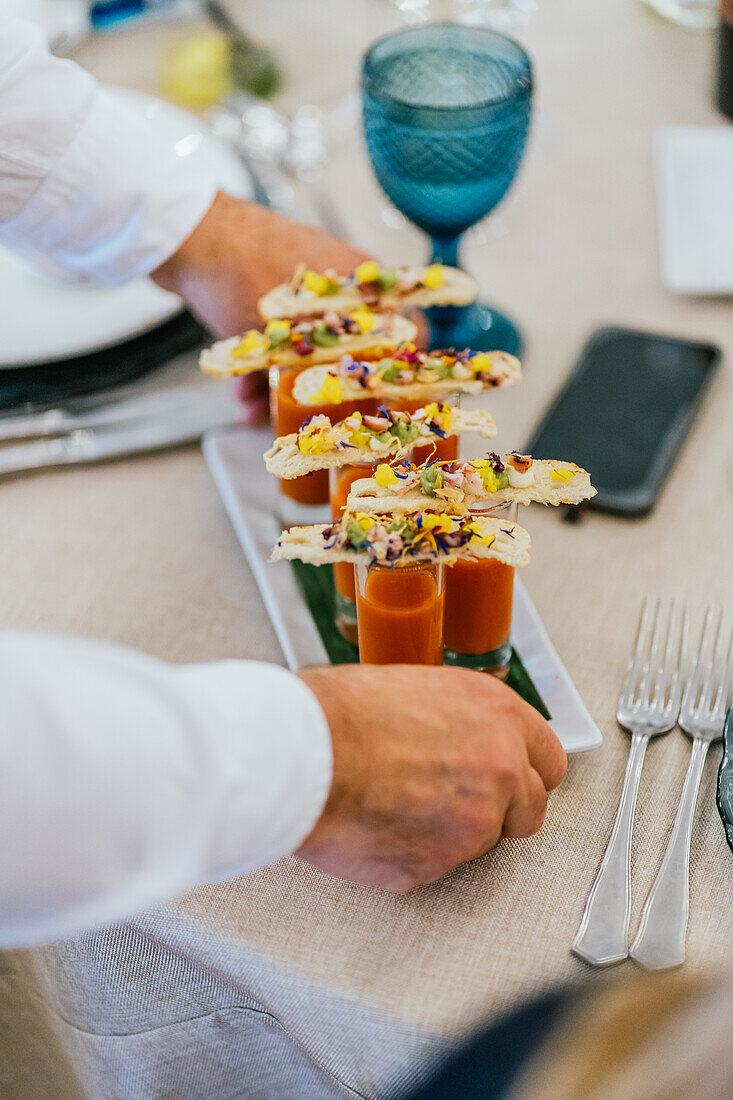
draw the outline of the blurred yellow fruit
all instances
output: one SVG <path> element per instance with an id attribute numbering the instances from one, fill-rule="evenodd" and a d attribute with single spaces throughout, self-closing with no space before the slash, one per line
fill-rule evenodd
<path id="1" fill-rule="evenodd" d="M 203 110 L 212 107 L 227 95 L 232 88 L 231 67 L 231 46 L 227 37 L 219 34 L 208 34 L 197 36 L 174 48 L 165 60 L 162 76 L 162 84 L 165 95 L 184 106 L 196 110 Z"/>

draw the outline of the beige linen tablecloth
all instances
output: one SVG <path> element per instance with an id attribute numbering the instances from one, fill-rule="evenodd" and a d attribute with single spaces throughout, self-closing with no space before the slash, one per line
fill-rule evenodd
<path id="1" fill-rule="evenodd" d="M 629 745 L 613 720 L 616 693 L 643 594 L 683 595 L 700 615 L 706 600 L 730 598 L 733 521 L 730 363 L 726 361 L 654 514 L 641 522 L 591 515 L 572 528 L 551 511 L 530 511 L 535 556 L 524 580 L 605 741 L 601 749 L 572 759 L 566 782 L 551 798 L 547 823 L 535 839 L 510 841 L 436 885 L 398 897 L 332 880 L 294 859 L 234 882 L 200 890 L 116 928 L 26 955 L 5 956 L 2 965 L 5 1097 L 103 1100 L 382 1097 L 480 1021 L 550 985 L 573 979 L 603 980 L 568 953 L 585 896 L 608 839 Z M 733 352 L 732 301 L 676 298 L 660 286 L 651 154 L 654 129 L 667 122 L 713 123 L 711 39 L 669 27 L 629 0 L 558 0 L 539 6 L 524 37 L 535 57 L 538 93 L 531 147 L 517 187 L 501 213 L 467 241 L 464 260 L 489 298 L 515 313 L 527 337 L 525 385 L 493 400 L 502 448 L 521 444 L 596 325 L 613 322 L 713 341 Z M 120 641 L 177 662 L 236 656 L 282 660 L 256 588 L 197 447 L 89 469 L 50 473 L 0 484 L 3 625 L 86 634 Z M 351 1 L 318 5 L 248 4 L 252 25 L 277 38 L 301 101 L 342 95 L 366 41 L 395 20 L 387 4 Z M 731 861 L 713 803 L 717 748 L 706 768 L 693 838 L 688 965 L 715 966 L 729 962 L 733 921 Z M 690 748 L 676 731 L 650 748 L 642 780 L 633 855 L 634 928 L 672 822 Z M 355 132 L 328 166 L 327 181 L 357 242 L 391 261 L 422 258 L 426 244 L 415 231 L 386 228 L 383 206 Z M 104 78 L 150 88 L 161 47 L 182 34 L 180 29 L 126 35 L 85 49 L 81 58 Z"/>

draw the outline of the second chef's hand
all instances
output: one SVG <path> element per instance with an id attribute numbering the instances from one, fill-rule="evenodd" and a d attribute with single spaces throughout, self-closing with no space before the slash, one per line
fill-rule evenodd
<path id="1" fill-rule="evenodd" d="M 191 234 L 171 257 L 152 273 L 152 279 L 160 286 L 181 296 L 195 315 L 218 337 L 228 337 L 259 324 L 256 301 L 274 286 L 290 279 L 297 263 L 303 262 L 317 272 L 330 268 L 340 272 L 349 272 L 368 256 L 320 229 L 295 223 L 262 206 L 219 192 L 210 208 Z M 253 424 L 267 417 L 266 375 L 261 374 L 238 380 L 238 390 L 246 405 L 246 419 Z"/>

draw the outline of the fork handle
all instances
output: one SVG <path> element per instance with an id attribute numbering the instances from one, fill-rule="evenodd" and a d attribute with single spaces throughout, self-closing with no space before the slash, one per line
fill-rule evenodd
<path id="1" fill-rule="evenodd" d="M 619 805 L 611 836 L 598 873 L 589 893 L 576 937 L 572 945 L 572 951 L 593 965 L 600 966 L 607 965 L 627 958 L 631 887 L 630 876 L 630 854 L 633 823 L 641 772 L 649 737 L 646 732 L 633 732 L 631 746 Z"/>
<path id="2" fill-rule="evenodd" d="M 629 954 L 646 969 L 664 969 L 682 964 L 685 959 L 685 943 L 689 909 L 689 869 L 691 836 L 698 793 L 709 744 L 707 740 L 695 739 L 678 809 L 669 842 L 659 871 L 645 903 L 639 929 Z"/>

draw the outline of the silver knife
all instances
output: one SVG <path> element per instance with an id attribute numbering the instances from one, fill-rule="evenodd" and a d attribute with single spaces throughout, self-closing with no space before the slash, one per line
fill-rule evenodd
<path id="1" fill-rule="evenodd" d="M 29 414 L 15 413 L 0 417 L 0 442 L 16 439 L 55 435 L 80 429 L 109 425 L 138 418 L 154 416 L 172 416 L 182 413 L 193 404 L 208 399 L 210 387 L 197 385 L 177 387 L 146 393 L 128 389 L 113 395 L 96 395 L 68 400 L 60 406 Z"/>
<path id="2" fill-rule="evenodd" d="M 0 474 L 14 473 L 52 466 L 92 462 L 183 443 L 198 439 L 207 429 L 236 423 L 238 406 L 232 395 L 221 390 L 199 395 L 192 401 L 190 389 L 187 402 L 166 405 L 167 415 L 127 421 L 109 426 L 80 427 L 58 438 L 0 448 Z"/>

